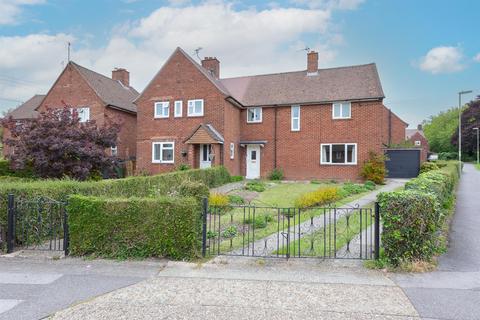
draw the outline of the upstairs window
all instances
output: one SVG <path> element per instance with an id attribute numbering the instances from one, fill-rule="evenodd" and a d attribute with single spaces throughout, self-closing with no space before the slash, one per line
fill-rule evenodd
<path id="1" fill-rule="evenodd" d="M 165 102 L 155 102 L 154 107 L 154 117 L 157 118 L 168 118 L 169 116 L 169 102 L 167 101 L 163 101 Z"/>
<path id="2" fill-rule="evenodd" d="M 414 142 L 415 146 L 421 146 L 421 141 L 419 140 L 417 140 Z"/>
<path id="3" fill-rule="evenodd" d="M 230 159 L 234 159 L 235 153 L 235 145 L 234 143 L 230 143 Z"/>
<path id="4" fill-rule="evenodd" d="M 117 146 L 112 146 L 111 149 L 111 155 L 113 156 L 117 156 L 118 154 L 118 150 Z"/>
<path id="5" fill-rule="evenodd" d="M 188 100 L 188 116 L 203 116 L 204 114 L 204 100 L 202 99 L 196 99 L 194 100 Z"/>
<path id="6" fill-rule="evenodd" d="M 248 108 L 247 111 L 247 123 L 258 123 L 262 122 L 262 108 L 260 107 L 255 107 L 251 108 Z"/>
<path id="7" fill-rule="evenodd" d="M 337 103 L 333 103 L 332 110 L 332 118 L 335 119 L 347 119 L 351 118 L 351 103 L 349 102 L 339 102 Z"/>
<path id="8" fill-rule="evenodd" d="M 291 107 L 291 131 L 300 131 L 300 107 L 299 105 L 295 105 Z"/>
<path id="9" fill-rule="evenodd" d="M 357 144 L 351 143 L 345 144 L 321 144 L 321 164 L 350 164 L 355 165 L 357 162 Z"/>
<path id="10" fill-rule="evenodd" d="M 89 121 L 90 119 L 90 108 L 88 107 L 79 107 L 81 108 L 76 108 L 75 110 L 77 113 L 79 120 L 80 123 L 84 123 Z M 72 113 L 72 108 L 71 111 Z"/>
<path id="11" fill-rule="evenodd" d="M 152 163 L 174 163 L 174 142 L 153 142 L 152 145 Z"/>
<path id="12" fill-rule="evenodd" d="M 183 102 L 181 101 L 175 101 L 174 106 L 174 116 L 177 117 L 182 117 Z"/>

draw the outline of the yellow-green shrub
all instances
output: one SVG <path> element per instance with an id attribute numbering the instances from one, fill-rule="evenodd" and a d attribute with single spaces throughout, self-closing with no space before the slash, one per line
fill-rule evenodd
<path id="1" fill-rule="evenodd" d="M 303 194 L 295 200 L 295 207 L 300 208 L 306 208 L 310 207 L 326 205 L 331 203 L 339 199 L 339 191 L 337 187 L 324 187 L 315 191 Z"/>
<path id="2" fill-rule="evenodd" d="M 209 205 L 213 207 L 225 207 L 229 205 L 229 198 L 227 195 L 219 193 L 211 193 L 209 197 Z"/>

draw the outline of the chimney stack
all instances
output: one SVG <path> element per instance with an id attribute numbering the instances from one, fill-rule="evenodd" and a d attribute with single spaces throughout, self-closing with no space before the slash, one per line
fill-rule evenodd
<path id="1" fill-rule="evenodd" d="M 312 50 L 313 51 L 308 52 L 307 55 L 307 75 L 317 75 L 318 73 L 318 53 Z"/>
<path id="2" fill-rule="evenodd" d="M 129 87 L 129 73 L 126 69 L 122 68 L 115 68 L 112 72 L 112 79 L 118 81 L 120 81 L 124 86 Z"/>
<path id="3" fill-rule="evenodd" d="M 420 124 L 417 126 L 417 130 L 419 131 L 422 131 L 423 129 L 422 124 Z"/>
<path id="4" fill-rule="evenodd" d="M 220 76 L 220 64 L 219 60 L 215 57 L 205 57 L 201 62 L 202 67 L 203 67 L 209 71 L 212 75 L 218 79 Z"/>

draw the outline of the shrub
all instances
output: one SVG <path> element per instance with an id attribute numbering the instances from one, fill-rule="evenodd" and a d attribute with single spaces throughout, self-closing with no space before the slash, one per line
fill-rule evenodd
<path id="1" fill-rule="evenodd" d="M 231 176 L 231 182 L 236 182 L 243 181 L 244 179 L 244 177 L 242 176 Z"/>
<path id="2" fill-rule="evenodd" d="M 32 168 L 28 166 L 25 168 L 21 170 L 15 170 L 11 169 L 10 161 L 2 159 L 0 159 L 0 176 L 6 176 L 22 178 L 34 178 L 34 176 Z"/>
<path id="3" fill-rule="evenodd" d="M 456 152 L 442 152 L 438 153 L 438 159 L 441 160 L 457 160 L 458 158 L 458 153 Z"/>
<path id="4" fill-rule="evenodd" d="M 225 207 L 229 205 L 230 201 L 229 202 L 229 197 L 226 195 L 218 193 L 211 193 L 209 197 L 209 205 L 212 207 Z"/>
<path id="5" fill-rule="evenodd" d="M 232 225 L 228 227 L 222 232 L 222 237 L 227 238 L 232 238 L 236 236 L 238 232 L 237 227 L 234 225 Z"/>
<path id="6" fill-rule="evenodd" d="M 200 237 L 201 229 L 200 203 L 192 198 L 174 198 L 170 197 L 121 199 L 97 197 L 89 197 L 76 195 L 70 197 L 67 208 L 69 215 L 70 251 L 72 255 L 91 255 L 112 258 L 122 258 L 169 257 L 173 259 L 191 259 L 198 256 L 201 243 Z"/>
<path id="7" fill-rule="evenodd" d="M 434 170 L 438 170 L 439 168 L 437 164 L 433 162 L 423 162 L 421 165 L 420 169 L 420 173 L 422 173 Z"/>
<path id="8" fill-rule="evenodd" d="M 378 198 L 383 222 L 382 239 L 385 255 L 393 265 L 397 265 L 403 261 L 411 261 L 417 259 L 422 259 L 429 260 L 435 252 L 435 233 L 439 225 L 439 215 L 440 211 L 436 199 L 433 195 L 411 191 L 399 191 L 395 192 L 379 193 Z"/>
<path id="9" fill-rule="evenodd" d="M 295 200 L 295 207 L 300 208 L 305 208 L 330 204 L 339 199 L 340 195 L 339 194 L 339 189 L 336 187 L 324 187 L 315 191 L 306 193 L 302 195 Z"/>
<path id="10" fill-rule="evenodd" d="M 345 182 L 341 189 L 342 192 L 341 193 L 344 197 L 356 194 L 362 193 L 368 191 L 368 189 L 362 184 L 356 184 L 348 182 L 346 184 Z"/>
<path id="11" fill-rule="evenodd" d="M 270 180 L 277 181 L 283 180 L 284 175 L 282 169 L 278 168 L 276 168 L 272 170 L 268 176 L 269 181 Z"/>
<path id="12" fill-rule="evenodd" d="M 259 215 L 255 216 L 255 219 L 252 218 L 254 217 L 249 217 L 245 219 L 244 223 L 250 225 L 250 224 L 256 229 L 261 229 L 266 227 L 268 223 L 269 222 L 273 221 L 273 220 L 272 216 L 268 215 Z"/>
<path id="13" fill-rule="evenodd" d="M 368 180 L 372 181 L 377 184 L 383 184 L 385 179 L 386 174 L 385 161 L 385 155 L 380 155 L 373 152 L 369 152 L 369 160 L 365 161 L 360 173 L 362 177 Z"/>
<path id="14" fill-rule="evenodd" d="M 264 183 L 260 181 L 250 181 L 246 183 L 245 189 L 250 191 L 261 192 L 265 191 L 266 188 Z"/>
<path id="15" fill-rule="evenodd" d="M 240 205 L 245 204 L 245 199 L 238 195 L 230 194 L 232 195 L 228 195 L 228 199 L 231 204 L 233 204 Z"/>
<path id="16" fill-rule="evenodd" d="M 364 186 L 367 190 L 372 191 L 370 190 L 375 190 L 376 186 L 376 184 L 372 181 L 367 180 L 364 184 Z"/>
<path id="17" fill-rule="evenodd" d="M 182 171 L 189 170 L 192 168 L 187 164 L 183 163 L 179 165 L 178 165 L 175 170 L 178 171 Z"/>

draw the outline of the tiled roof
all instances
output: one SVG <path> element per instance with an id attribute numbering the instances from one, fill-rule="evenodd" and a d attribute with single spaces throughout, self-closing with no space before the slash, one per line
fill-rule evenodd
<path id="1" fill-rule="evenodd" d="M 98 73 L 81 66 L 73 62 L 70 62 L 80 73 L 103 102 L 107 105 L 128 111 L 136 113 L 137 109 L 133 102 L 137 98 L 139 94 L 133 87 L 125 86 L 119 81 L 117 81 Z"/>
<path id="2" fill-rule="evenodd" d="M 32 119 L 36 118 L 39 114 L 36 110 L 43 100 L 45 96 L 46 95 L 42 95 L 36 94 L 38 95 L 35 95 L 31 98 L 15 109 L 11 111 L 6 115 L 8 118 L 10 115 L 13 119 L 17 120 Z"/>
<path id="3" fill-rule="evenodd" d="M 325 69 L 319 69 L 317 75 L 307 75 L 307 71 L 302 71 L 232 78 L 221 79 L 222 84 L 234 98 L 245 106 L 277 105 L 300 103 L 313 103 L 349 100 L 378 99 L 384 99 L 384 94 L 377 71 L 376 64 L 371 64 Z"/>
<path id="4" fill-rule="evenodd" d="M 406 129 L 406 139 L 410 139 L 412 137 L 417 133 L 418 133 L 422 136 L 425 137 L 423 130 L 413 129 Z"/>

